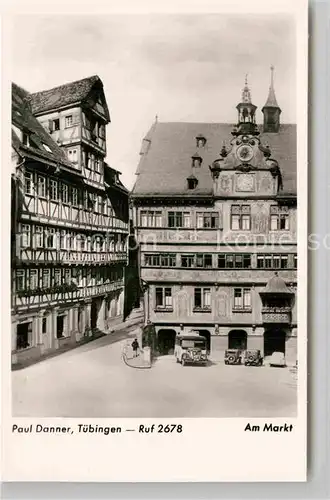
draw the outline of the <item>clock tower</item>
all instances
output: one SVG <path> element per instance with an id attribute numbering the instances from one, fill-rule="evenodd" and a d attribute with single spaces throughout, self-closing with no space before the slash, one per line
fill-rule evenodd
<path id="1" fill-rule="evenodd" d="M 220 197 L 233 195 L 238 198 L 244 198 L 250 195 L 272 196 L 276 195 L 282 184 L 281 172 L 277 161 L 271 157 L 271 151 L 268 145 L 262 143 L 259 137 L 260 133 L 255 119 L 257 107 L 251 102 L 251 94 L 246 77 L 241 102 L 235 107 L 238 111 L 238 122 L 231 133 L 232 137 L 229 148 L 223 147 L 219 156 L 210 166 L 210 169 L 213 180 L 213 189 L 214 195 Z"/>
<path id="2" fill-rule="evenodd" d="M 236 106 L 238 113 L 238 119 L 237 126 L 233 134 L 239 135 L 242 134 L 250 134 L 257 135 L 259 134 L 257 125 L 256 124 L 256 111 L 257 107 L 252 103 L 250 90 L 248 86 L 247 77 L 246 74 L 245 83 L 242 92 L 241 102 Z"/>

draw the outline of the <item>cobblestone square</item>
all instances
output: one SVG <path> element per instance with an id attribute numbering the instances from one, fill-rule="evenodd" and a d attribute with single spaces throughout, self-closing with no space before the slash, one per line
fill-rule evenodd
<path id="1" fill-rule="evenodd" d="M 160 418 L 179 417 L 285 417 L 296 417 L 296 375 L 288 368 L 227 366 L 222 362 L 210 362 L 209 366 L 182 366 L 176 362 L 173 356 L 158 357 L 151 369 L 140 370 L 128 367 L 122 361 L 121 354 L 124 340 L 118 341 L 109 335 L 56 357 L 44 361 L 12 373 L 13 417 L 115 417 L 156 417 Z"/>

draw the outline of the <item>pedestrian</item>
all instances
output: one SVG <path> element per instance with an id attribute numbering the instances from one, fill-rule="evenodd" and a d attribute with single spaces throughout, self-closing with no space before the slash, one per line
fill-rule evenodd
<path id="1" fill-rule="evenodd" d="M 137 357 L 138 355 L 139 344 L 137 340 L 137 339 L 136 337 L 132 343 L 133 353 L 133 357 Z"/>

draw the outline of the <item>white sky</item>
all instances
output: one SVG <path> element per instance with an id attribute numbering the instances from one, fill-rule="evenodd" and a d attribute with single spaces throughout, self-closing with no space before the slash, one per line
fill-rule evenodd
<path id="1" fill-rule="evenodd" d="M 159 121 L 226 122 L 235 123 L 237 116 L 235 106 L 239 102 L 246 72 L 248 77 L 253 103 L 258 106 L 257 117 L 262 122 L 261 109 L 267 99 L 270 77 L 270 64 L 275 65 L 275 89 L 278 102 L 282 110 L 281 123 L 296 123 L 296 64 L 294 20 L 287 16 L 269 15 L 249 15 L 231 16 L 218 14 L 163 15 L 60 16 L 21 16 L 14 19 L 12 47 L 12 80 L 32 93 L 96 74 L 103 80 L 111 120 L 107 130 L 108 163 L 122 172 L 122 180 L 129 189 L 133 186 L 141 142 L 157 115 Z"/>

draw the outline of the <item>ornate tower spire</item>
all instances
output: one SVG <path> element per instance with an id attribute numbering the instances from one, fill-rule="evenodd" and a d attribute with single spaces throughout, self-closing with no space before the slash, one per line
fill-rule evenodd
<path id="1" fill-rule="evenodd" d="M 247 80 L 248 74 L 246 74 L 245 79 L 245 85 L 242 91 L 242 103 L 247 103 L 251 104 L 251 94 L 250 90 L 248 86 L 248 78 Z"/>
<path id="2" fill-rule="evenodd" d="M 241 102 L 235 107 L 238 111 L 238 123 L 233 132 L 232 131 L 233 135 L 239 135 L 244 134 L 251 135 L 255 135 L 259 134 L 258 128 L 257 128 L 255 115 L 257 107 L 252 103 L 251 94 L 248 84 L 247 74 L 246 73 L 244 88 L 243 86 L 241 97 Z"/>
<path id="3" fill-rule="evenodd" d="M 273 64 L 270 68 L 271 72 L 271 79 L 268 96 L 266 103 L 262 109 L 264 116 L 264 132 L 272 132 L 276 133 L 279 131 L 280 123 L 280 118 L 281 110 L 277 102 L 275 94 L 274 85 L 274 67 Z"/>

